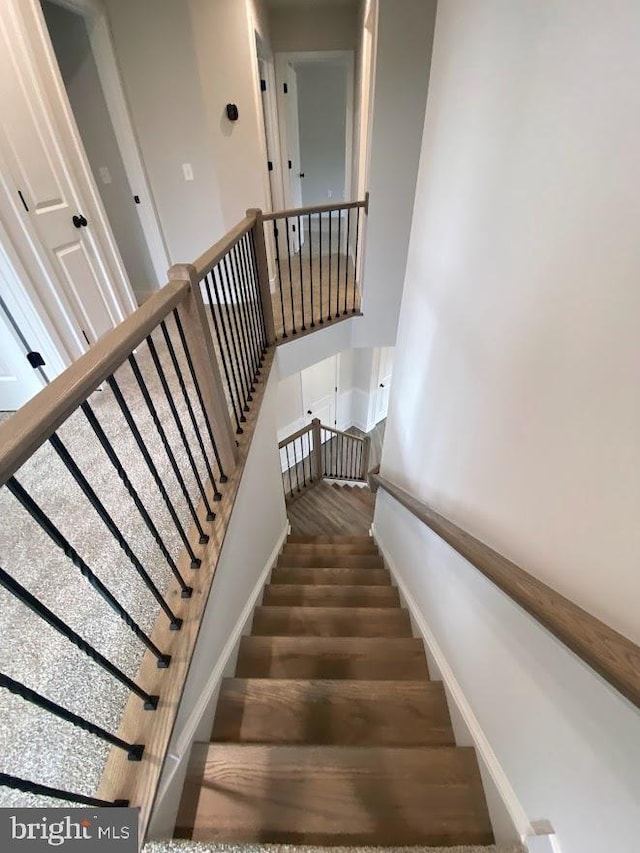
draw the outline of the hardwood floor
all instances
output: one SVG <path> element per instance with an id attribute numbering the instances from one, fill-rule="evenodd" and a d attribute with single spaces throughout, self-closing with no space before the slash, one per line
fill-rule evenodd
<path id="1" fill-rule="evenodd" d="M 265 591 L 263 604 L 255 609 L 252 634 L 242 638 L 235 677 L 223 680 L 209 743 L 194 744 L 175 834 L 207 842 L 321 845 L 446 846 L 494 842 L 474 749 L 456 746 L 442 682 L 430 682 L 422 641 L 412 638 L 408 612 L 401 608 L 397 592 L 370 537 L 323 537 L 294 534 L 284 549 Z"/>
<path id="2" fill-rule="evenodd" d="M 343 534 L 368 535 L 374 515 L 375 497 L 367 487 L 339 486 L 321 482 L 289 504 L 287 510 L 292 532 L 296 534 L 316 534 L 329 536 Z"/>

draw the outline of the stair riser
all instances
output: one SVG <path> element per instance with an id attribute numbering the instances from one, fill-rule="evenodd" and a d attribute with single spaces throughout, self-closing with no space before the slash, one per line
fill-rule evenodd
<path id="1" fill-rule="evenodd" d="M 329 555 L 307 555 L 289 554 L 285 552 L 278 559 L 277 566 L 282 567 L 300 567 L 320 568 L 324 567 L 343 568 L 385 568 L 381 556 L 371 555 L 341 555 L 337 556 Z"/>
<path id="2" fill-rule="evenodd" d="M 379 586 L 353 586 L 349 587 L 340 585 L 318 586 L 289 585 L 275 584 L 266 587 L 262 604 L 268 606 L 297 606 L 330 607 L 342 606 L 347 607 L 385 607 L 398 608 L 400 604 L 398 591 L 395 587 Z"/>
<path id="3" fill-rule="evenodd" d="M 226 679 L 223 684 L 217 708 L 211 741 L 251 743 L 404 746 L 455 746 L 443 685 L 437 682 L 369 681 L 250 680 Z"/>
<path id="4" fill-rule="evenodd" d="M 243 637 L 241 642 L 236 671 L 237 677 L 246 678 L 325 679 L 382 680 L 427 680 L 429 676 L 425 654 L 421 641 L 413 639 L 323 638 L 297 638 Z"/>
<path id="5" fill-rule="evenodd" d="M 391 578 L 389 572 L 385 570 L 369 569 L 358 569 L 304 568 L 300 569 L 292 568 L 277 568 L 272 571 L 271 581 L 273 585 L 281 584 L 356 585 L 380 585 L 387 586 L 391 585 Z"/>
<path id="6" fill-rule="evenodd" d="M 403 610 L 391 608 L 338 608 L 316 607 L 259 607 L 255 609 L 252 631 L 253 636 L 304 636 L 337 637 L 411 637 L 411 627 L 408 613 Z"/>

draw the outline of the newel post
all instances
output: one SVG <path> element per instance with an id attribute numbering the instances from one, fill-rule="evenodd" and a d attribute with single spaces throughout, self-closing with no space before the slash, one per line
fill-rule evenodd
<path id="1" fill-rule="evenodd" d="M 255 222 L 253 228 L 254 243 L 255 247 L 258 278 L 267 343 L 270 347 L 276 340 L 272 301 L 270 287 L 268 262 L 265 239 L 263 213 L 261 209 L 248 209 L 245 214 L 249 217 L 255 217 Z"/>
<path id="2" fill-rule="evenodd" d="M 360 475 L 363 480 L 367 480 L 369 470 L 369 466 L 371 445 L 371 436 L 365 436 L 364 441 L 364 446 L 361 464 L 361 470 Z"/>
<path id="3" fill-rule="evenodd" d="M 322 442 L 321 431 L 321 421 L 317 418 L 313 418 L 312 423 L 313 441 L 315 461 L 315 471 L 316 479 L 321 480 L 323 477 L 323 472 L 321 446 Z"/>
<path id="4" fill-rule="evenodd" d="M 168 275 L 170 280 L 181 280 L 190 282 L 190 288 L 185 300 L 179 305 L 179 312 L 191 354 L 194 368 L 202 394 L 204 404 L 225 473 L 229 476 L 235 468 L 238 454 L 237 447 L 213 341 L 206 315 L 196 268 L 189 264 L 171 266 Z"/>

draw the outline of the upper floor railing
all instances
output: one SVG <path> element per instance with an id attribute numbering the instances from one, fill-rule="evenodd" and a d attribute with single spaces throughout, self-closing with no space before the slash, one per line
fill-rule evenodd
<path id="1" fill-rule="evenodd" d="M 361 437 L 325 426 L 316 418 L 311 423 L 285 438 L 279 444 L 283 485 L 284 492 L 288 500 L 292 500 L 325 478 L 365 482 L 367 478 L 371 441 L 369 436 Z"/>
<path id="2" fill-rule="evenodd" d="M 361 312 L 361 282 L 362 248 L 365 221 L 368 211 L 368 197 L 362 201 L 295 209 L 262 215 L 267 239 L 273 247 L 275 273 L 274 326 L 277 341 L 284 340 Z"/>
<path id="3" fill-rule="evenodd" d="M 274 323 L 274 303 L 280 304 L 280 292 L 271 293 L 265 225 L 261 211 L 249 211 L 245 219 L 193 264 L 172 266 L 167 285 L 0 426 L 0 491 L 4 654 L 0 669 L 3 763 L 0 786 L 25 797 L 16 804 L 33 804 L 32 794 L 103 807 L 126 801 L 140 808 L 141 838 L 146 829 L 209 590 L 274 353 L 272 345 L 299 331 L 296 311 Z M 330 282 L 344 309 L 345 283 L 355 286 L 356 255 L 339 291 L 335 272 L 326 273 L 323 254 L 309 237 L 306 247 L 312 264 L 323 263 L 320 289 Z M 361 203 L 337 208 L 350 252 L 357 252 Z M 304 306 L 305 318 L 299 328 L 314 325 L 306 305 L 316 285 L 303 274 L 287 283 L 294 305 Z M 79 738 L 83 738 L 83 771 L 68 772 Z M 24 747 L 38 733 L 38 761 Z M 309 223 L 317 209 L 295 213 Z M 323 323 L 339 317 L 332 308 Z M 331 265 L 336 261 L 330 241 Z"/>

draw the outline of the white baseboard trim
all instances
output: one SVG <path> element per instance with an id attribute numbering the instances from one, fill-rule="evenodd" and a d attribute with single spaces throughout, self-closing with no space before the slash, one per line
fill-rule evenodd
<path id="1" fill-rule="evenodd" d="M 488 739 L 483 730 L 433 633 L 429 627 L 412 594 L 404 582 L 396 566 L 389 557 L 382 542 L 377 537 L 374 524 L 371 531 L 387 566 L 411 615 L 413 623 L 424 641 L 429 653 L 440 673 L 442 680 L 468 731 L 477 753 L 479 760 L 485 767 L 511 824 L 522 842 L 533 832 L 530 822 L 505 773 Z"/>
<path id="2" fill-rule="evenodd" d="M 188 760 L 193 740 L 199 724 L 222 678 L 227 665 L 240 641 L 244 627 L 251 615 L 265 584 L 267 576 L 273 567 L 290 531 L 288 520 L 257 580 L 237 621 L 211 673 L 197 704 L 187 720 L 174 750 L 167 753 L 167 761 L 171 761 L 171 768 L 162 782 L 162 786 L 158 793 L 156 803 L 161 804 L 171 785 L 178 769 L 184 760 Z"/>
<path id="3" fill-rule="evenodd" d="M 353 480 L 346 478 L 332 478 L 324 476 L 324 481 L 330 485 L 335 483 L 339 485 L 347 485 L 355 487 L 362 488 L 368 487 L 368 483 L 360 480 Z"/>

